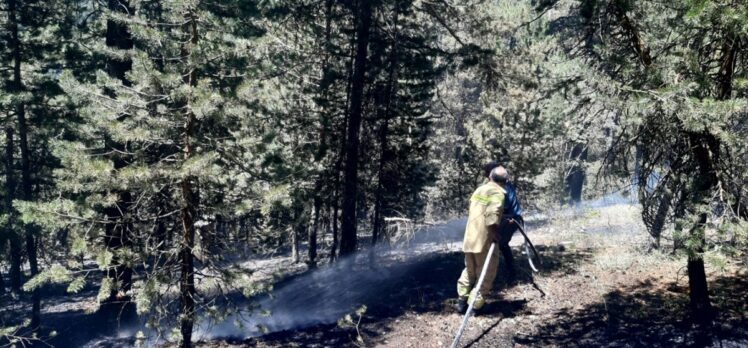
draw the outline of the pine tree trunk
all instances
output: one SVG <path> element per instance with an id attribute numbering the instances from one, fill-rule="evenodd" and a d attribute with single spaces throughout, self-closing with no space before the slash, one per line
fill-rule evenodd
<path id="1" fill-rule="evenodd" d="M 705 236 L 705 230 L 708 217 L 708 213 L 700 213 L 698 222 L 691 230 L 691 241 L 696 243 L 696 247 L 688 252 L 688 270 L 690 297 L 690 301 L 694 318 L 702 328 L 700 334 L 697 338 L 699 344 L 711 344 L 709 334 L 706 329 L 710 326 L 713 317 L 703 259 L 704 247 L 706 243 Z M 695 185 L 695 197 L 710 197 L 719 179 L 717 175 L 716 167 L 719 162 L 720 148 L 720 139 L 707 131 L 699 133 L 688 133 L 693 156 L 698 166 L 698 170 Z M 717 100 L 727 100 L 731 99 L 734 71 L 736 62 L 738 42 L 732 34 L 726 38 L 722 51 L 721 64 L 717 82 Z"/>
<path id="2" fill-rule="evenodd" d="M 5 207 L 7 218 L 5 229 L 6 233 L 9 237 L 10 271 L 9 271 L 11 291 L 17 294 L 21 293 L 22 279 L 21 265 L 22 251 L 22 247 L 20 237 L 14 227 L 14 217 L 15 217 L 13 205 L 14 193 L 16 188 L 13 159 L 14 155 L 13 135 L 13 129 L 9 127 L 6 130 L 6 186 Z"/>
<path id="3" fill-rule="evenodd" d="M 187 348 L 191 347 L 191 338 L 194 324 L 195 310 L 195 298 L 196 292 L 194 280 L 194 257 L 193 252 L 195 236 L 194 216 L 195 212 L 193 198 L 193 184 L 190 178 L 185 178 L 181 183 L 181 191 L 183 203 L 181 214 L 182 225 L 183 229 L 182 244 L 180 247 L 180 258 L 181 272 L 180 289 L 181 311 L 182 319 L 181 323 L 182 347 Z M 184 151 L 184 156 L 186 160 L 193 154 L 190 145 L 186 145 Z M 194 126 L 194 119 L 191 117 L 187 124 L 188 129 Z"/>
<path id="4" fill-rule="evenodd" d="M 704 246 L 706 242 L 705 237 L 705 227 L 708 217 L 707 213 L 701 213 L 697 224 L 691 231 L 691 238 L 697 240 L 697 246 L 695 250 L 689 251 L 688 270 L 691 306 L 695 317 L 699 323 L 705 325 L 711 322 L 712 309 L 709 296 L 703 258 Z M 716 167 L 719 162 L 720 148 L 720 139 L 707 131 L 698 134 L 688 133 L 694 158 L 698 165 L 698 170 L 696 184 L 696 197 L 710 197 L 713 190 L 716 186 L 719 179 L 717 175 Z M 720 70 L 718 75 L 717 100 L 731 100 L 733 79 L 737 55 L 738 40 L 733 35 L 729 35 L 723 45 Z"/>
<path id="5" fill-rule="evenodd" d="M 347 141 L 347 132 L 349 121 L 347 116 L 343 121 L 340 138 L 340 151 L 336 159 L 335 170 L 333 206 L 333 244 L 331 248 L 330 259 L 332 262 L 339 256 L 340 234 L 342 222 L 340 205 L 342 193 L 341 186 L 341 177 L 344 159 L 346 155 Z M 353 63 L 355 59 L 355 54 L 356 48 L 355 41 L 355 37 L 351 36 L 349 47 L 349 58 L 346 67 L 347 75 L 346 82 L 344 110 L 350 110 L 353 79 Z"/>
<path id="6" fill-rule="evenodd" d="M 22 105 L 19 109 L 19 128 L 21 155 L 22 185 L 23 199 L 26 201 L 32 201 L 32 187 L 30 175 L 30 163 L 27 142 L 27 129 L 25 117 Z M 37 250 L 35 234 L 35 227 L 30 224 L 25 224 L 26 250 L 30 271 L 31 279 L 39 273 L 37 255 Z M 40 324 L 40 296 L 38 288 L 32 291 L 32 308 L 31 321 L 29 327 L 33 330 L 37 330 Z"/>
<path id="7" fill-rule="evenodd" d="M 321 106 L 320 121 L 320 143 L 316 157 L 317 162 L 323 160 L 328 150 L 328 138 L 330 131 L 330 115 L 332 112 L 329 100 L 329 92 L 331 84 L 330 77 L 331 38 L 332 18 L 332 12 L 333 0 L 325 0 L 325 33 L 323 49 L 325 56 L 322 67 L 322 79 L 319 86 L 319 90 L 320 100 L 325 101 Z M 324 171 L 318 177 L 315 184 L 314 201 L 315 216 L 313 228 L 309 235 L 309 248 L 308 253 L 309 259 L 308 263 L 309 267 L 315 267 L 317 260 L 317 239 L 319 228 L 322 200 L 323 188 L 326 182 L 329 182 L 329 176 L 325 179 L 325 174 L 330 172 Z M 327 195 L 327 201 L 331 197 Z"/>
<path id="8" fill-rule="evenodd" d="M 572 147 L 569 158 L 576 163 L 572 165 L 566 178 L 568 192 L 571 205 L 576 206 L 580 204 L 582 200 L 583 185 L 585 178 L 585 174 L 583 166 L 579 163 L 587 160 L 587 145 L 580 143 L 575 143 Z"/>
<path id="9" fill-rule="evenodd" d="M 300 259 L 299 254 L 299 233 L 300 225 L 296 224 L 292 227 L 291 234 L 291 245 L 292 263 L 298 263 Z"/>
<path id="10" fill-rule="evenodd" d="M 118 250 L 132 247 L 132 224 L 126 220 L 132 200 L 132 195 L 129 191 L 118 190 L 114 193 L 118 198 L 114 206 L 106 208 L 104 212 L 107 222 L 104 240 L 105 247 L 116 254 Z M 107 270 L 105 276 L 113 281 L 114 285 L 111 290 L 108 301 L 122 300 L 132 287 L 132 268 L 128 265 L 122 264 L 116 255 L 112 262 L 113 266 Z M 133 48 L 133 41 L 126 25 L 113 20 L 107 20 L 107 27 L 105 44 L 109 47 L 126 50 Z M 131 82 L 126 77 L 127 72 L 131 70 L 132 64 L 130 59 L 109 58 L 107 62 L 107 70 L 109 75 L 120 80 L 126 86 L 131 86 Z M 109 10 L 123 13 L 132 12 L 126 0 L 109 0 L 108 4 Z M 126 156 L 115 151 L 112 157 L 115 170 L 119 170 L 129 165 Z M 112 149 L 125 149 L 127 147 L 107 139 L 105 143 L 108 151 Z"/>
<path id="11" fill-rule="evenodd" d="M 2 271 L 0 271 L 0 296 L 6 293 L 5 292 L 6 287 L 4 277 L 2 273 Z M 0 249 L 4 248 L 5 246 L 3 242 L 1 245 L 0 243 Z"/>
<path id="12" fill-rule="evenodd" d="M 293 210 L 293 222 L 290 233 L 291 245 L 291 254 L 293 263 L 298 263 L 300 260 L 300 253 L 299 249 L 300 239 L 303 233 L 306 228 L 305 213 L 305 207 L 299 202 L 295 202 Z"/>
<path id="13" fill-rule="evenodd" d="M 339 210 L 338 203 L 338 198 L 336 194 L 333 199 L 332 216 L 331 221 L 332 229 L 331 227 L 332 235 L 332 244 L 330 248 L 329 259 L 331 262 L 335 260 L 337 256 L 336 254 L 338 246 L 338 219 L 339 221 L 338 214 Z"/>
<path id="14" fill-rule="evenodd" d="M 676 201 L 673 205 L 673 219 L 676 220 L 684 218 L 686 214 L 686 197 L 690 195 L 690 192 L 683 190 L 676 199 Z M 673 241 L 673 247 L 672 252 L 673 256 L 678 250 L 683 250 L 685 246 L 683 230 L 683 226 L 677 224 L 674 226 Z"/>
<path id="15" fill-rule="evenodd" d="M 308 238 L 308 264 L 310 268 L 316 267 L 317 249 L 317 239 L 320 222 L 321 208 L 321 198 L 317 196 L 314 199 L 314 217 L 312 229 L 309 231 Z"/>
<path id="16" fill-rule="evenodd" d="M 195 319 L 196 295 L 194 267 L 194 256 L 193 252 L 196 230 L 195 225 L 196 203 L 195 194 L 196 178 L 187 175 L 180 183 L 182 202 L 181 216 L 183 232 L 180 250 L 180 262 L 181 270 L 180 289 L 181 311 L 181 326 L 180 330 L 182 335 L 181 348 L 192 348 L 191 340 Z M 197 42 L 198 38 L 197 27 L 197 20 L 192 13 L 188 13 L 185 18 L 186 22 L 184 28 L 190 39 L 184 45 L 182 49 L 182 61 L 189 66 L 184 75 L 185 83 L 192 88 L 197 84 L 195 67 L 189 65 L 188 61 L 191 54 L 191 50 Z M 185 126 L 183 144 L 183 163 L 188 162 L 192 157 L 194 152 L 192 141 L 197 124 L 197 120 L 192 110 L 192 106 L 188 100 L 185 110 Z M 186 98 L 192 98 L 191 94 Z"/>
<path id="17" fill-rule="evenodd" d="M 704 228 L 707 218 L 706 214 L 700 214 L 698 224 L 691 233 L 692 237 L 698 239 L 699 246 L 693 252 L 689 252 L 687 265 L 689 284 L 691 306 L 698 315 L 708 314 L 711 307 L 708 291 L 708 287 L 705 272 L 703 256 L 705 240 L 703 235 L 705 231 L 695 231 Z"/>
<path id="18" fill-rule="evenodd" d="M 703 258 L 704 248 L 706 243 L 705 236 L 706 225 L 708 217 L 708 213 L 700 213 L 697 223 L 692 227 L 689 234 L 690 244 L 688 251 L 687 267 L 689 283 L 689 294 L 693 320 L 699 327 L 697 338 L 699 345 L 709 342 L 710 338 L 709 328 L 713 319 Z M 695 133 L 687 132 L 693 157 L 697 165 L 695 176 L 694 189 L 692 196 L 695 204 L 708 204 L 711 199 L 712 192 L 718 180 L 715 165 L 718 161 L 719 153 L 719 139 L 707 132 Z"/>
<path id="19" fill-rule="evenodd" d="M 172 235 L 170 234 L 164 219 L 159 218 L 156 222 L 156 225 L 154 229 L 154 237 L 157 248 L 157 250 L 163 252 L 169 249 L 171 245 Z M 169 193 L 172 189 L 168 186 L 164 186 L 157 194 L 156 202 L 156 206 L 158 206 L 158 216 L 161 216 L 167 213 L 170 208 L 168 201 L 167 203 Z"/>
<path id="20" fill-rule="evenodd" d="M 380 237 L 383 224 L 383 215 L 387 208 L 384 198 L 384 193 L 385 187 L 384 182 L 387 178 L 387 173 L 385 173 L 386 164 L 391 161 L 391 154 L 388 147 L 389 124 L 391 117 L 390 113 L 392 101 L 395 97 L 396 88 L 398 43 L 399 37 L 398 25 L 399 19 L 399 5 L 396 1 L 394 10 L 393 27 L 395 31 L 389 58 L 388 77 L 386 85 L 382 95 L 380 104 L 385 104 L 382 108 L 380 106 L 382 123 L 379 133 L 380 151 L 380 159 L 378 165 L 378 179 L 377 188 L 375 194 L 375 207 L 372 238 L 372 246 L 375 246 Z"/>
<path id="21" fill-rule="evenodd" d="M 182 225 L 183 229 L 182 244 L 180 248 L 180 261 L 181 269 L 180 292 L 182 323 L 181 321 L 182 347 L 187 348 L 191 347 L 191 338 L 194 324 L 195 310 L 195 298 L 196 292 L 194 278 L 194 258 L 193 251 L 195 236 L 194 216 L 195 212 L 193 198 L 193 184 L 190 178 L 185 178 L 181 184 L 181 191 L 183 203 L 181 215 Z M 184 154 L 185 159 L 189 158 L 192 154 L 192 150 L 190 146 L 186 144 Z M 188 121 L 188 128 L 193 127 L 194 118 Z"/>
<path id="22" fill-rule="evenodd" d="M 640 186 L 643 185 L 645 189 L 647 184 L 647 179 L 642 180 L 641 175 L 641 165 L 643 153 L 642 146 L 636 144 L 635 149 L 635 154 L 634 173 L 632 178 L 631 197 L 632 201 L 638 200 Z"/>
<path id="23" fill-rule="evenodd" d="M 650 234 L 653 238 L 651 247 L 654 249 L 659 249 L 662 231 L 664 228 L 666 219 L 671 205 L 672 195 L 667 192 L 668 188 L 665 188 L 665 193 L 664 191 L 659 199 L 657 211 L 654 218 L 650 231 Z"/>
<path id="24" fill-rule="evenodd" d="M 363 91 L 365 83 L 368 51 L 369 31 L 371 23 L 371 4 L 368 0 L 358 2 L 357 27 L 356 33 L 357 43 L 355 63 L 351 91 L 351 105 L 348 120 L 343 198 L 340 249 L 341 256 L 349 255 L 356 251 L 357 243 L 357 221 L 356 217 L 358 186 L 358 150 L 360 141 L 359 137 L 363 107 Z"/>
<path id="25" fill-rule="evenodd" d="M 16 294 L 20 294 L 23 281 L 21 271 L 21 257 L 23 253 L 23 247 L 21 243 L 21 239 L 17 232 L 13 229 L 13 225 L 11 221 L 8 221 L 6 229 L 9 233 L 10 241 L 9 245 L 10 247 L 10 270 L 8 274 L 10 278 L 10 291 Z M 9 204 L 12 208 L 13 203 Z"/>
<path id="26" fill-rule="evenodd" d="M 28 146 L 28 130 L 25 106 L 21 101 L 16 106 L 16 114 L 18 122 L 19 140 L 19 145 L 21 152 L 21 181 L 22 199 L 26 201 L 32 201 L 32 184 L 31 179 L 30 156 Z M 21 66 L 22 56 L 17 19 L 17 0 L 8 0 L 8 19 L 11 37 L 10 44 L 12 51 L 14 63 L 13 70 L 13 81 L 12 83 L 14 92 L 22 92 L 24 88 L 21 72 Z M 33 225 L 27 224 L 25 226 L 26 251 L 29 262 L 31 278 L 35 276 L 39 273 L 38 267 L 37 252 L 35 240 L 35 229 Z M 29 327 L 33 330 L 37 330 L 40 324 L 40 295 L 37 289 L 32 292 L 32 306 L 31 321 Z"/>
<path id="27" fill-rule="evenodd" d="M 649 227 L 649 233 L 653 239 L 651 249 L 659 249 L 662 232 L 664 228 L 671 209 L 675 212 L 678 202 L 673 193 L 678 191 L 678 179 L 674 176 L 668 175 L 659 180 L 658 187 L 655 189 L 660 192 L 658 197 L 654 197 L 657 201 L 657 209 Z M 670 163 L 670 171 L 677 172 L 682 165 L 681 160 L 677 159 Z"/>

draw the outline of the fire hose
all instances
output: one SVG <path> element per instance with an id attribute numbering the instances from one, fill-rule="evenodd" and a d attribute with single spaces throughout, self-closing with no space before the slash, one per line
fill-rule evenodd
<path id="1" fill-rule="evenodd" d="M 472 315 L 475 302 L 478 296 L 478 292 L 484 280 L 488 267 L 488 265 L 495 249 L 496 242 L 492 242 L 488 252 L 488 256 L 484 262 L 477 284 L 473 287 L 471 299 L 461 324 L 451 345 L 451 348 L 456 348 L 466 327 L 470 317 Z M 530 253 L 531 250 L 541 265 L 542 263 L 539 254 L 534 246 L 526 234 L 522 225 L 512 218 L 508 221 L 517 225 L 519 230 L 525 239 L 525 252 L 527 255 L 530 266 L 534 272 L 539 272 L 532 261 L 533 257 Z M 533 286 L 545 296 L 545 294 L 533 281 Z"/>
<path id="2" fill-rule="evenodd" d="M 510 219 L 509 221 L 517 225 L 520 232 L 523 236 L 525 241 L 524 246 L 526 255 L 527 255 L 529 265 L 534 272 L 539 272 L 535 266 L 533 260 L 533 254 L 538 261 L 538 263 L 542 265 L 542 260 L 539 253 L 530 240 L 524 230 L 523 224 L 518 223 L 515 219 Z M 529 252 L 532 251 L 532 254 Z"/>
<path id="3" fill-rule="evenodd" d="M 490 247 L 488 254 L 488 256 L 485 261 L 477 284 L 473 289 L 473 296 L 470 297 L 471 299 L 468 307 L 460 327 L 454 340 L 452 343 L 451 348 L 456 348 L 461 338 L 463 332 L 465 328 L 472 313 L 475 302 L 478 296 L 478 292 L 483 282 L 488 269 L 488 265 L 495 249 L 496 243 L 497 242 L 493 242 Z"/>

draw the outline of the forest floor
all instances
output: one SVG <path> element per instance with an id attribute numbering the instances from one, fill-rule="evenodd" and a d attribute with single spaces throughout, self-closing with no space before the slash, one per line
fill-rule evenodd
<path id="1" fill-rule="evenodd" d="M 521 251 L 522 237 L 517 233 L 512 241 L 518 282 L 510 285 L 505 282 L 506 269 L 501 265 L 494 289 L 482 314 L 471 318 L 460 347 L 530 347 L 545 346 L 568 347 L 663 347 L 695 345 L 695 332 L 688 313 L 688 283 L 685 257 L 670 254 L 671 246 L 664 242 L 663 251 L 648 251 L 649 242 L 636 205 L 620 204 L 595 208 L 568 209 L 528 218 L 527 232 L 544 258 L 539 273 L 533 273 Z M 199 324 L 195 338 L 201 348 L 272 347 L 449 347 L 463 315 L 454 310 L 456 280 L 463 267 L 463 256 L 460 251 L 464 220 L 456 220 L 418 232 L 408 246 L 389 250 L 381 249 L 375 255 L 363 251 L 356 256 L 310 270 L 303 263 L 292 264 L 287 254 L 240 261 L 243 268 L 257 270 L 256 277 L 275 282 L 271 295 L 248 300 L 237 293 L 237 307 L 269 309 L 269 317 L 251 309 L 246 316 L 231 317 L 219 324 Z M 74 298 L 63 289 L 48 289 L 43 306 L 42 321 L 59 334 L 37 346 L 74 347 L 132 347 L 137 331 L 144 331 L 141 318 L 90 310 L 95 307 L 96 284 L 91 283 Z M 705 257 L 711 298 L 717 314 L 712 333 L 712 345 L 716 347 L 748 347 L 748 271 L 744 262 L 710 253 Z M 28 311 L 25 301 L 10 301 L 0 312 L 3 321 Z M 152 341 L 143 346 L 160 346 Z"/>
<path id="2" fill-rule="evenodd" d="M 602 208 L 571 210 L 528 223 L 528 232 L 544 258 L 539 273 L 532 274 L 520 250 L 521 236 L 517 233 L 512 242 L 519 279 L 518 283 L 510 286 L 504 280 L 505 269 L 501 268 L 494 287 L 494 293 L 482 314 L 471 319 L 461 342 L 461 347 L 534 347 L 538 346 L 621 347 L 694 346 L 694 331 L 688 313 L 688 283 L 684 258 L 671 255 L 668 251 L 648 251 L 647 237 L 635 206 L 616 205 Z M 396 279 L 378 280 L 375 295 L 358 298 L 367 309 L 362 316 L 352 312 L 348 320 L 275 332 L 257 338 L 224 340 L 212 339 L 201 342 L 198 347 L 436 347 L 449 347 L 462 318 L 453 308 L 455 301 L 455 282 L 464 264 L 458 241 L 453 239 L 436 251 L 415 255 L 404 267 L 395 260 L 379 259 L 380 267 L 391 268 Z M 712 301 L 718 314 L 711 334 L 714 347 L 748 347 L 748 279 L 745 265 L 737 261 L 707 258 L 707 270 Z M 543 291 L 545 296 L 533 286 L 533 282 Z"/>

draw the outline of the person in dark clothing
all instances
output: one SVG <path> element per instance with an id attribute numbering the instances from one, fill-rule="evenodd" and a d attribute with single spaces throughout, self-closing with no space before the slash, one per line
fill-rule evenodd
<path id="1" fill-rule="evenodd" d="M 508 272 L 508 276 L 507 283 L 511 284 L 515 281 L 516 275 L 514 269 L 514 264 L 513 255 L 509 244 L 513 235 L 519 228 L 518 224 L 524 224 L 521 207 L 518 198 L 516 194 L 516 190 L 511 181 L 507 180 L 502 185 L 505 191 L 504 209 L 498 231 L 498 247 L 504 259 Z M 483 167 L 486 178 L 490 176 L 493 169 L 502 166 L 496 162 L 490 162 Z"/>

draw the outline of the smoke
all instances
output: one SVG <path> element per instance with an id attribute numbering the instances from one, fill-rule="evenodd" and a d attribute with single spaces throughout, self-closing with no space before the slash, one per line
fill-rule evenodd
<path id="1" fill-rule="evenodd" d="M 334 323 L 363 304 L 372 305 L 381 304 L 388 293 L 408 290 L 403 287 L 403 277 L 420 262 L 419 257 L 440 252 L 459 250 L 463 236 L 466 220 L 462 218 L 418 230 L 408 242 L 398 248 L 391 248 L 381 243 L 375 250 L 367 249 L 328 265 L 282 280 L 274 285 L 274 290 L 268 294 L 250 299 L 243 298 L 232 303 L 236 308 L 231 315 L 218 322 L 202 316 L 195 328 L 194 340 L 245 339 L 270 333 L 303 328 L 317 325 Z M 152 346 L 164 341 L 164 337 L 145 327 L 143 318 L 138 318 L 118 327 L 113 335 L 99 335 L 79 346 L 88 347 L 131 347 L 138 332 L 142 332 L 145 336 L 141 343 L 145 346 Z M 580 208 L 596 209 L 617 205 L 631 205 L 633 198 L 624 196 L 621 192 L 615 192 L 598 199 L 583 202 L 580 206 L 556 211 L 553 215 L 578 214 Z M 548 218 L 543 214 L 534 214 L 525 218 L 529 226 Z"/>
<path id="2" fill-rule="evenodd" d="M 269 294 L 250 299 L 235 300 L 241 296 L 234 296 L 232 305 L 239 308 L 218 323 L 201 315 L 195 329 L 194 340 L 243 339 L 260 336 L 269 333 L 334 323 L 363 304 L 368 305 L 382 303 L 384 297 L 391 293 L 408 290 L 403 287 L 404 277 L 418 265 L 422 256 L 433 254 L 438 251 L 458 250 L 463 236 L 466 219 L 457 219 L 446 223 L 417 230 L 407 244 L 391 248 L 381 243 L 371 254 L 371 249 L 366 249 L 328 265 L 279 281 Z M 105 347 L 132 347 L 136 336 L 140 331 L 144 336 L 139 343 L 147 348 L 166 341 L 157 331 L 146 327 L 144 318 L 133 318 L 118 323 L 116 328 L 109 327 L 100 329 L 92 328 L 74 341 L 56 342 L 60 346 Z"/>
<path id="3" fill-rule="evenodd" d="M 391 291 L 399 291 L 400 278 L 415 264 L 414 259 L 418 256 L 432 253 L 437 250 L 454 249 L 454 242 L 461 241 L 465 223 L 464 218 L 435 226 L 418 231 L 405 249 L 377 248 L 375 260 L 371 261 L 369 251 L 365 250 L 329 265 L 304 274 L 279 284 L 269 297 L 262 298 L 259 303 L 260 307 L 270 311 L 269 315 L 264 316 L 256 312 L 234 315 L 219 323 L 205 323 L 198 331 L 198 337 L 205 339 L 232 338 L 249 338 L 272 332 L 308 327 L 313 325 L 334 323 L 361 305 L 378 301 L 381 294 Z"/>
<path id="4" fill-rule="evenodd" d="M 596 209 L 603 208 L 616 205 L 627 205 L 636 204 L 636 196 L 629 196 L 627 197 L 623 195 L 623 191 L 618 191 L 609 194 L 600 198 L 582 202 L 581 206 L 585 208 L 589 208 Z"/>
<path id="5" fill-rule="evenodd" d="M 381 296 L 391 291 L 401 291 L 401 277 L 418 262 L 417 257 L 440 251 L 459 250 L 466 222 L 465 218 L 453 220 L 441 225 L 428 227 L 416 232 L 404 248 L 389 248 L 382 246 L 375 250 L 376 259 L 372 264 L 369 259 L 371 250 L 364 250 L 330 265 L 311 271 L 278 284 L 272 294 L 259 300 L 259 306 L 270 311 L 269 315 L 262 315 L 257 310 L 234 315 L 219 323 L 202 322 L 196 335 L 200 339 L 242 339 L 259 336 L 268 333 L 297 329 L 320 324 L 334 323 L 348 313 L 352 312 L 361 304 L 377 303 Z M 630 197 L 626 197 L 620 192 L 615 192 L 598 199 L 583 202 L 581 207 L 596 209 L 617 205 L 630 205 L 634 203 Z M 538 220 L 543 220 L 541 213 L 526 217 L 527 223 L 531 226 Z"/>

